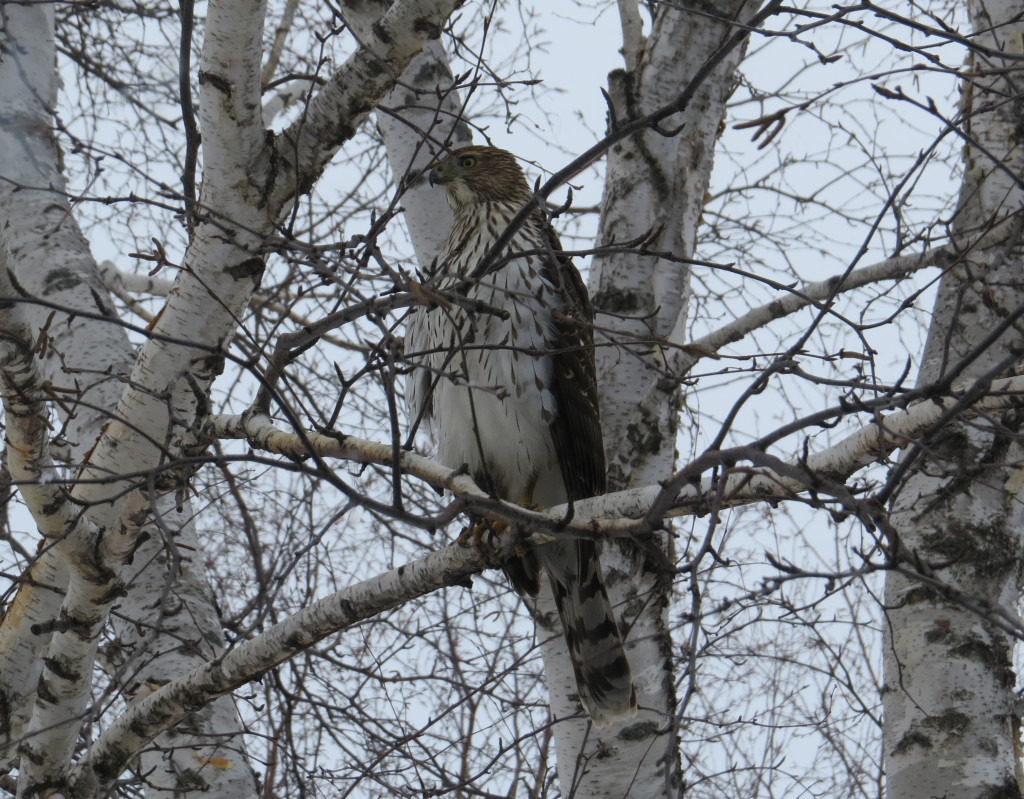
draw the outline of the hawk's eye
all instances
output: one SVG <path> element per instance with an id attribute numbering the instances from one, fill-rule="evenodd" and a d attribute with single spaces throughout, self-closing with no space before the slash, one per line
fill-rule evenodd
<path id="1" fill-rule="evenodd" d="M 477 160 L 472 156 L 465 156 L 460 159 L 460 166 L 464 168 L 470 168 L 474 166 Z"/>

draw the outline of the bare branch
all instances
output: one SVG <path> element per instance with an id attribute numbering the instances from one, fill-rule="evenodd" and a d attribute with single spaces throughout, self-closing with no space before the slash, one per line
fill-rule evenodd
<path id="1" fill-rule="evenodd" d="M 764 327 L 773 321 L 792 314 L 804 308 L 829 300 L 842 293 L 883 281 L 903 278 L 923 268 L 949 266 L 959 256 L 953 247 L 942 247 L 920 253 L 897 256 L 793 290 L 782 298 L 752 309 L 740 317 L 680 349 L 674 349 L 667 359 L 669 373 L 679 376 L 687 375 L 701 359 L 717 352 L 726 345 L 737 342 L 756 330 Z M 678 340 L 674 333 L 669 340 Z"/>
<path id="2" fill-rule="evenodd" d="M 749 456 L 744 447 L 720 450 L 699 461 L 699 469 L 688 467 L 660 485 L 629 489 L 575 502 L 571 509 L 564 504 L 542 511 L 531 510 L 490 497 L 467 475 L 412 452 L 402 451 L 400 463 L 394 464 L 392 445 L 346 435 L 337 437 L 309 432 L 294 434 L 281 431 L 265 415 L 215 416 L 209 420 L 207 435 L 220 438 L 245 438 L 253 447 L 295 458 L 316 456 L 389 466 L 424 480 L 436 488 L 451 491 L 467 512 L 537 529 L 591 537 L 627 537 L 656 530 L 664 518 L 706 513 L 714 500 L 727 507 L 794 498 L 808 490 L 820 490 L 824 481 L 841 483 L 866 466 L 889 459 L 894 451 L 916 442 L 956 409 L 960 420 L 977 418 L 1018 406 L 1024 393 L 1024 376 L 994 380 L 991 385 L 970 383 L 958 386 L 953 394 L 919 401 L 910 407 L 887 415 L 875 411 L 875 421 L 835 444 L 788 465 L 803 476 L 782 475 L 769 468 L 746 468 L 730 471 L 736 462 Z M 699 477 L 703 471 L 727 466 L 725 476 Z M 982 391 L 981 398 L 964 408 L 960 397 Z M 536 542 L 552 540 L 543 533 L 533 533 Z M 899 400 L 885 399 L 889 407 Z"/>
<path id="3" fill-rule="evenodd" d="M 312 99 L 305 114 L 276 138 L 275 156 L 285 165 L 274 187 L 270 205 L 275 208 L 285 207 L 310 180 L 319 174 L 344 142 L 350 139 L 368 114 L 427 41 L 438 38 L 449 15 L 461 4 L 461 0 L 397 0 L 373 27 L 372 34 L 364 38 L 359 48 Z"/>
<path id="4" fill-rule="evenodd" d="M 78 786 L 88 785 L 95 794 L 104 795 L 132 757 L 156 736 L 213 699 L 261 676 L 267 671 L 328 636 L 419 596 L 445 586 L 466 585 L 468 576 L 483 569 L 487 564 L 475 548 L 448 547 L 384 574 L 349 587 L 317 602 L 259 636 L 233 648 L 221 658 L 173 681 L 131 705 L 96 741 L 91 750 L 91 757 L 82 759 L 73 769 L 70 782 Z"/>

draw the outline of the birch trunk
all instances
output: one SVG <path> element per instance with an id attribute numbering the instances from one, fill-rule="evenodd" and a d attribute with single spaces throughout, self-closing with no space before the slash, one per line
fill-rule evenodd
<path id="1" fill-rule="evenodd" d="M 677 738 L 675 681 L 668 615 L 671 578 L 637 546 L 625 541 L 605 545 L 602 556 L 608 591 L 627 636 L 627 649 L 636 682 L 640 712 L 632 723 L 596 734 L 578 721 L 564 720 L 557 742 L 562 785 L 575 784 L 578 796 L 657 797 L 679 794 L 682 784 Z M 596 338 L 602 418 L 611 490 L 655 483 L 673 473 L 680 398 L 676 382 L 666 381 L 658 358 L 639 359 L 615 344 L 632 335 L 670 337 L 684 325 L 689 297 L 689 272 L 678 265 L 639 255 L 619 254 L 594 257 L 590 283 L 599 327 L 616 331 Z M 653 230 L 662 231 L 652 247 L 684 258 L 693 256 L 701 210 L 709 182 L 715 141 L 743 49 L 737 46 L 703 83 L 685 111 L 663 122 L 666 131 L 685 125 L 675 136 L 647 130 L 619 142 L 609 151 L 598 244 L 631 239 Z M 715 6 L 719 19 L 709 17 L 703 4 L 693 11 L 678 5 L 657 6 L 650 36 L 642 37 L 637 3 L 620 1 L 626 66 L 609 76 L 609 94 L 617 121 L 627 122 L 675 101 L 714 52 L 737 30 L 727 23 L 731 19 L 746 21 L 759 4 L 735 1 Z M 603 750 L 614 751 L 614 758 L 589 758 L 584 767 L 569 773 L 563 752 Z M 568 690 L 552 693 L 552 709 L 557 718 L 572 712 Z M 659 545 L 668 552 L 668 536 L 659 537 Z M 572 674 L 563 674 L 563 688 L 571 684 Z M 551 636 L 549 646 L 561 647 L 561 641 Z M 652 391 L 657 399 L 642 402 Z"/>
<path id="2" fill-rule="evenodd" d="M 1013 638 L 966 608 L 912 579 L 890 572 L 885 588 L 888 635 L 885 649 L 884 744 L 888 799 L 1020 797 L 1018 777 L 1020 734 L 1013 665 Z M 969 3 L 975 34 L 970 86 L 965 86 L 964 114 L 969 139 L 964 151 L 964 178 L 955 221 L 955 242 L 961 247 L 974 246 L 941 281 L 918 384 L 926 385 L 965 361 L 964 378 L 981 374 L 1024 353 L 1024 336 L 1016 329 L 982 350 L 982 341 L 1007 314 L 1024 306 L 1024 242 L 1021 238 L 1020 210 L 1024 195 L 1019 180 L 1024 164 L 1019 132 L 1024 121 L 1019 104 L 1004 100 L 1018 93 L 1016 76 L 1024 31 L 1019 0 Z M 1017 607 L 1021 574 L 1019 554 L 1024 543 L 1024 509 L 1019 501 L 1021 470 L 1002 465 L 1021 461 L 1018 415 L 1008 413 L 985 424 L 955 424 L 924 442 L 923 453 L 893 504 L 892 519 L 901 537 L 901 552 L 944 583 L 974 598 L 977 606 L 1012 610 Z"/>
<path id="3" fill-rule="evenodd" d="M 384 140 L 392 175 L 399 187 L 404 222 L 420 266 L 425 268 L 434 260 L 451 226 L 453 215 L 446 201 L 423 177 L 423 171 L 431 161 L 448 147 L 455 149 L 472 144 L 471 128 L 463 121 L 460 94 L 453 86 L 453 78 L 442 42 L 436 40 L 428 43 L 406 69 L 396 87 L 383 98 L 374 120 Z M 366 36 L 388 8 L 388 2 L 345 2 L 345 19 L 361 38 Z"/>
<path id="4" fill-rule="evenodd" d="M 64 437 L 69 446 L 71 464 L 82 464 L 121 394 L 133 351 L 106 300 L 93 258 L 61 192 L 66 184 L 58 168 L 56 147 L 49 132 L 56 95 L 52 9 L 47 6 L 7 6 L 6 33 L 19 68 L 0 69 L 0 98 L 7 118 L 17 117 L 34 123 L 0 129 L 0 167 L 7 181 L 0 188 L 0 208 L 7 225 L 4 237 L 11 251 L 10 268 L 23 290 L 46 305 L 20 304 L 34 330 L 41 330 L 54 307 L 84 312 L 100 318 L 58 313 L 48 326 L 48 355 L 40 363 L 46 379 L 67 392 L 61 405 Z M 200 551 L 190 530 L 176 540 L 185 554 L 172 570 L 167 568 L 163 530 L 174 536 L 182 525 L 149 524 L 118 612 L 111 621 L 117 638 L 133 653 L 129 661 L 119 661 L 126 697 L 137 696 L 223 652 L 219 622 L 206 585 L 187 553 Z M 138 766 L 148 776 L 150 797 L 203 786 L 207 796 L 240 797 L 255 795 L 256 785 L 240 740 L 241 721 L 226 699 L 196 717 L 186 731 L 167 737 L 143 754 Z M 33 625 L 53 625 L 68 577 L 57 551 L 50 549 L 32 569 L 35 584 L 25 582 L 0 630 L 0 688 L 15 716 L 3 727 L 12 740 L 22 734 L 50 636 L 32 633 Z M 173 610 L 154 598 L 174 596 Z M 27 185 L 55 190 L 13 191 Z M 181 513 L 190 519 L 190 504 L 185 500 Z M 10 766 L 13 751 L 3 761 Z"/>
<path id="5" fill-rule="evenodd" d="M 195 656 L 204 661 L 223 646 L 201 573 L 185 559 L 146 557 L 158 568 L 170 568 L 183 593 L 197 600 L 186 617 L 172 619 L 168 606 L 153 605 L 154 591 L 167 591 L 168 577 L 122 568 L 134 558 L 183 549 L 200 552 L 185 518 L 174 519 L 161 496 L 188 479 L 188 470 L 165 472 L 193 442 L 201 395 L 220 371 L 224 347 L 262 274 L 261 245 L 300 188 L 309 184 L 425 41 L 436 36 L 455 3 L 408 1 L 391 7 L 388 19 L 317 97 L 303 123 L 284 133 L 277 161 L 260 119 L 259 80 L 264 4 L 224 2 L 210 4 L 201 69 L 204 160 L 202 211 L 179 278 L 124 386 L 127 345 L 102 297 L 94 264 L 67 208 L 50 130 L 55 88 L 51 6 L 5 6 L 5 34 L 22 63 L 2 71 L 8 116 L 23 123 L 5 127 L 4 173 L 21 192 L 6 191 L 7 222 L 21 222 L 9 235 L 11 258 L 24 261 L 26 290 L 64 307 L 85 309 L 95 317 L 94 330 L 64 324 L 67 341 L 54 337 L 49 347 L 77 367 L 103 362 L 83 372 L 91 381 L 88 392 L 109 384 L 113 393 L 88 395 L 97 422 L 83 431 L 77 456 L 86 463 L 71 493 L 88 510 L 48 556 L 72 565 L 67 579 L 45 560 L 34 575 L 46 590 L 32 584 L 7 616 L 0 642 L 4 662 L 4 743 L 15 742 L 29 724 L 20 762 L 19 791 L 25 795 L 64 789 L 79 727 L 85 717 L 99 633 L 129 580 L 154 613 L 140 618 L 199 644 Z M 200 790 L 226 796 L 252 795 L 256 789 L 240 745 L 232 741 L 241 727 L 229 704 L 220 703 L 199 712 L 192 729 L 217 733 L 220 748 L 206 752 L 189 736 L 164 736 L 171 755 L 147 754 L 140 763 L 157 783 L 155 793 Z M 141 696 L 186 666 L 180 639 L 173 646 L 123 630 L 127 644 L 150 646 L 144 671 L 129 671 L 132 694 Z M 78 781 L 71 791 L 83 797 L 106 791 L 118 774 L 103 773 Z M 156 516 L 149 552 L 137 549 L 145 522 Z M 27 75 L 43 84 L 31 88 L 18 85 Z M 4 766 L 11 764 L 14 753 L 4 751 Z M 59 613 L 62 622 L 49 637 Z M 106 409 L 118 407 L 111 421 Z"/>

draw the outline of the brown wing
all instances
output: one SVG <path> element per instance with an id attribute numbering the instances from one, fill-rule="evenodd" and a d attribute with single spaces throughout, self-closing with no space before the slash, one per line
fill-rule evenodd
<path id="1" fill-rule="evenodd" d="M 563 303 L 554 319 L 555 337 L 552 346 L 554 377 L 552 386 L 558 411 L 550 427 L 569 501 L 602 494 L 606 488 L 606 465 L 600 425 L 593 340 L 593 311 L 584 283 L 570 259 L 562 253 L 555 231 L 543 220 L 542 228 L 549 255 L 543 259 L 542 274 L 558 288 Z M 628 660 L 603 581 L 597 542 L 581 538 L 559 538 L 534 550 L 549 578 L 576 678 L 580 699 L 597 726 L 627 719 L 636 712 L 637 702 Z"/>
<path id="2" fill-rule="evenodd" d="M 593 311 L 586 288 L 578 271 L 568 257 L 563 254 L 557 235 L 546 219 L 540 216 L 539 221 L 548 253 L 540 259 L 542 276 L 558 288 L 563 301 L 554 318 L 555 337 L 552 343 L 554 380 L 552 387 L 558 410 L 551 424 L 551 431 L 568 499 L 572 501 L 603 494 L 606 488 L 606 464 L 600 423 L 593 339 Z"/>

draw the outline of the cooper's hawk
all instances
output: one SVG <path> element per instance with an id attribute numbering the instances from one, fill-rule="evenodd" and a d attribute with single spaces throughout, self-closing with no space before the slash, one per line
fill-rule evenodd
<path id="1" fill-rule="evenodd" d="M 606 488 L 605 459 L 600 428 L 593 347 L 592 310 L 585 286 L 543 213 L 537 210 L 518 229 L 506 253 L 509 259 L 470 285 L 466 295 L 508 312 L 507 320 L 485 312 L 471 314 L 456 305 L 415 310 L 407 327 L 405 350 L 415 367 L 408 388 L 412 418 L 423 418 L 437 436 L 439 461 L 456 468 L 465 463 L 480 485 L 506 500 L 545 507 L 602 494 Z M 519 593 L 536 595 L 540 566 L 549 577 L 571 657 L 581 700 L 596 724 L 632 716 L 637 704 L 627 660 L 603 582 L 595 541 L 568 538 L 528 549 L 520 560 L 505 567 Z M 454 151 L 430 172 L 430 182 L 443 184 L 456 218 L 434 266 L 438 289 L 450 288 L 469 275 L 533 194 L 514 156 L 498 148 L 471 146 Z"/>

